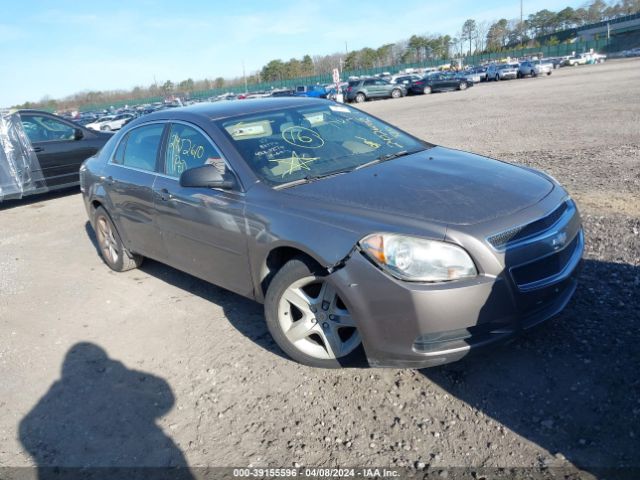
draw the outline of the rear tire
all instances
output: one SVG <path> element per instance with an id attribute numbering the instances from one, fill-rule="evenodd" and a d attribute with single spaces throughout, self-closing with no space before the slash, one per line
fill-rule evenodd
<path id="1" fill-rule="evenodd" d="M 362 103 L 366 101 L 366 96 L 362 93 L 358 93 L 355 97 L 355 102 L 358 103 Z"/>
<path id="2" fill-rule="evenodd" d="M 467 89 L 468 86 L 466 82 L 461 82 L 459 85 L 458 89 L 462 91 Z"/>
<path id="3" fill-rule="evenodd" d="M 274 340 L 283 351 L 294 360 L 305 365 L 322 368 L 337 368 L 360 364 L 362 356 L 361 339 L 354 322 L 331 282 L 327 278 L 327 274 L 312 261 L 305 257 L 298 257 L 287 262 L 275 275 L 268 288 L 265 298 L 264 310 L 267 326 Z"/>
<path id="4" fill-rule="evenodd" d="M 142 263 L 144 258 L 140 255 L 130 253 L 124 246 L 115 226 L 106 211 L 103 207 L 98 207 L 95 212 L 93 222 L 93 226 L 98 244 L 100 254 L 104 262 L 113 270 L 119 272 L 124 272 L 139 267 Z"/>

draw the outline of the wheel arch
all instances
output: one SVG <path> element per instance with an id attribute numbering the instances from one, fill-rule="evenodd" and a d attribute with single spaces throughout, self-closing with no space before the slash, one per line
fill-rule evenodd
<path id="1" fill-rule="evenodd" d="M 255 295 L 257 300 L 261 302 L 264 300 L 267 290 L 273 278 L 282 267 L 290 260 L 294 258 L 304 258 L 316 266 L 320 270 L 329 271 L 329 267 L 325 266 L 323 261 L 315 254 L 307 249 L 298 245 L 285 244 L 272 247 L 262 261 L 260 267 L 258 274 L 258 287 Z"/>

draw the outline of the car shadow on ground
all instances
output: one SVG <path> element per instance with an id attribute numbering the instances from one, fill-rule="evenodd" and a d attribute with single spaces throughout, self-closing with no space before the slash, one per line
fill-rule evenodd
<path id="1" fill-rule="evenodd" d="M 142 479 L 146 478 L 193 479 L 183 453 L 155 422 L 173 407 L 174 396 L 169 384 L 163 379 L 142 371 L 128 369 L 123 363 L 110 358 L 102 348 L 92 343 L 84 342 L 69 348 L 62 365 L 60 379 L 54 382 L 47 392 L 21 421 L 19 427 L 19 441 L 37 464 L 38 479 L 81 478 L 103 479 L 112 478 Z"/>
<path id="2" fill-rule="evenodd" d="M 424 376 L 453 396 L 527 440 L 547 450 L 551 455 L 537 458 L 540 467 L 555 466 L 562 463 L 563 457 L 579 468 L 592 473 L 598 478 L 640 478 L 640 351 L 637 338 L 640 325 L 640 299 L 637 292 L 640 288 L 640 268 L 632 265 L 586 260 L 580 275 L 578 288 L 572 301 L 558 317 L 530 332 L 512 344 L 491 352 L 469 356 L 456 363 L 420 371 Z M 489 445 L 480 446 L 488 449 L 497 448 L 501 440 L 501 432 L 496 432 Z"/>
<path id="3" fill-rule="evenodd" d="M 13 208 L 29 206 L 34 207 L 38 207 L 41 203 L 79 193 L 79 187 L 70 187 L 63 189 L 39 194 L 29 195 L 19 199 L 9 199 L 0 201 L 0 211 L 4 210 L 8 210 Z"/>
<path id="4" fill-rule="evenodd" d="M 210 283 L 173 268 L 165 264 L 147 258 L 138 269 L 175 287 L 195 295 L 223 308 L 225 316 L 229 321 L 239 332 L 262 348 L 288 360 L 286 356 L 273 340 L 267 328 L 262 306 L 256 302 L 242 296 L 216 286 Z M 95 233 L 90 223 L 86 221 L 85 230 L 97 253 L 100 257 L 99 249 Z"/>

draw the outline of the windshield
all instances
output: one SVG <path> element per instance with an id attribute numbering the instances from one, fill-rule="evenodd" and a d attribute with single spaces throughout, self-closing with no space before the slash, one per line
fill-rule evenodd
<path id="1" fill-rule="evenodd" d="M 220 120 L 216 123 L 228 137 L 249 166 L 260 179 L 274 186 L 297 180 L 347 171 L 378 159 L 382 160 L 404 152 L 413 153 L 433 146 L 414 138 L 393 127 L 362 112 L 344 105 L 323 103 L 319 105 L 285 109 L 229 119 Z"/>

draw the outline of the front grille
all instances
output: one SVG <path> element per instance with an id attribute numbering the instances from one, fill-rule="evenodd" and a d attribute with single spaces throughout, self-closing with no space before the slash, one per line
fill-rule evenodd
<path id="1" fill-rule="evenodd" d="M 514 243 L 539 234 L 550 228 L 559 220 L 569 207 L 567 201 L 561 204 L 553 211 L 548 215 L 540 219 L 528 224 L 512 228 L 503 232 L 493 235 L 487 239 L 494 248 L 501 250 Z"/>
<path id="2" fill-rule="evenodd" d="M 541 282 L 547 279 L 551 279 L 561 274 L 571 261 L 576 251 L 580 246 L 582 240 L 581 237 L 582 233 L 579 232 L 570 243 L 563 249 L 555 253 L 534 261 L 511 269 L 511 273 L 514 280 L 519 287 L 523 287 Z"/>

